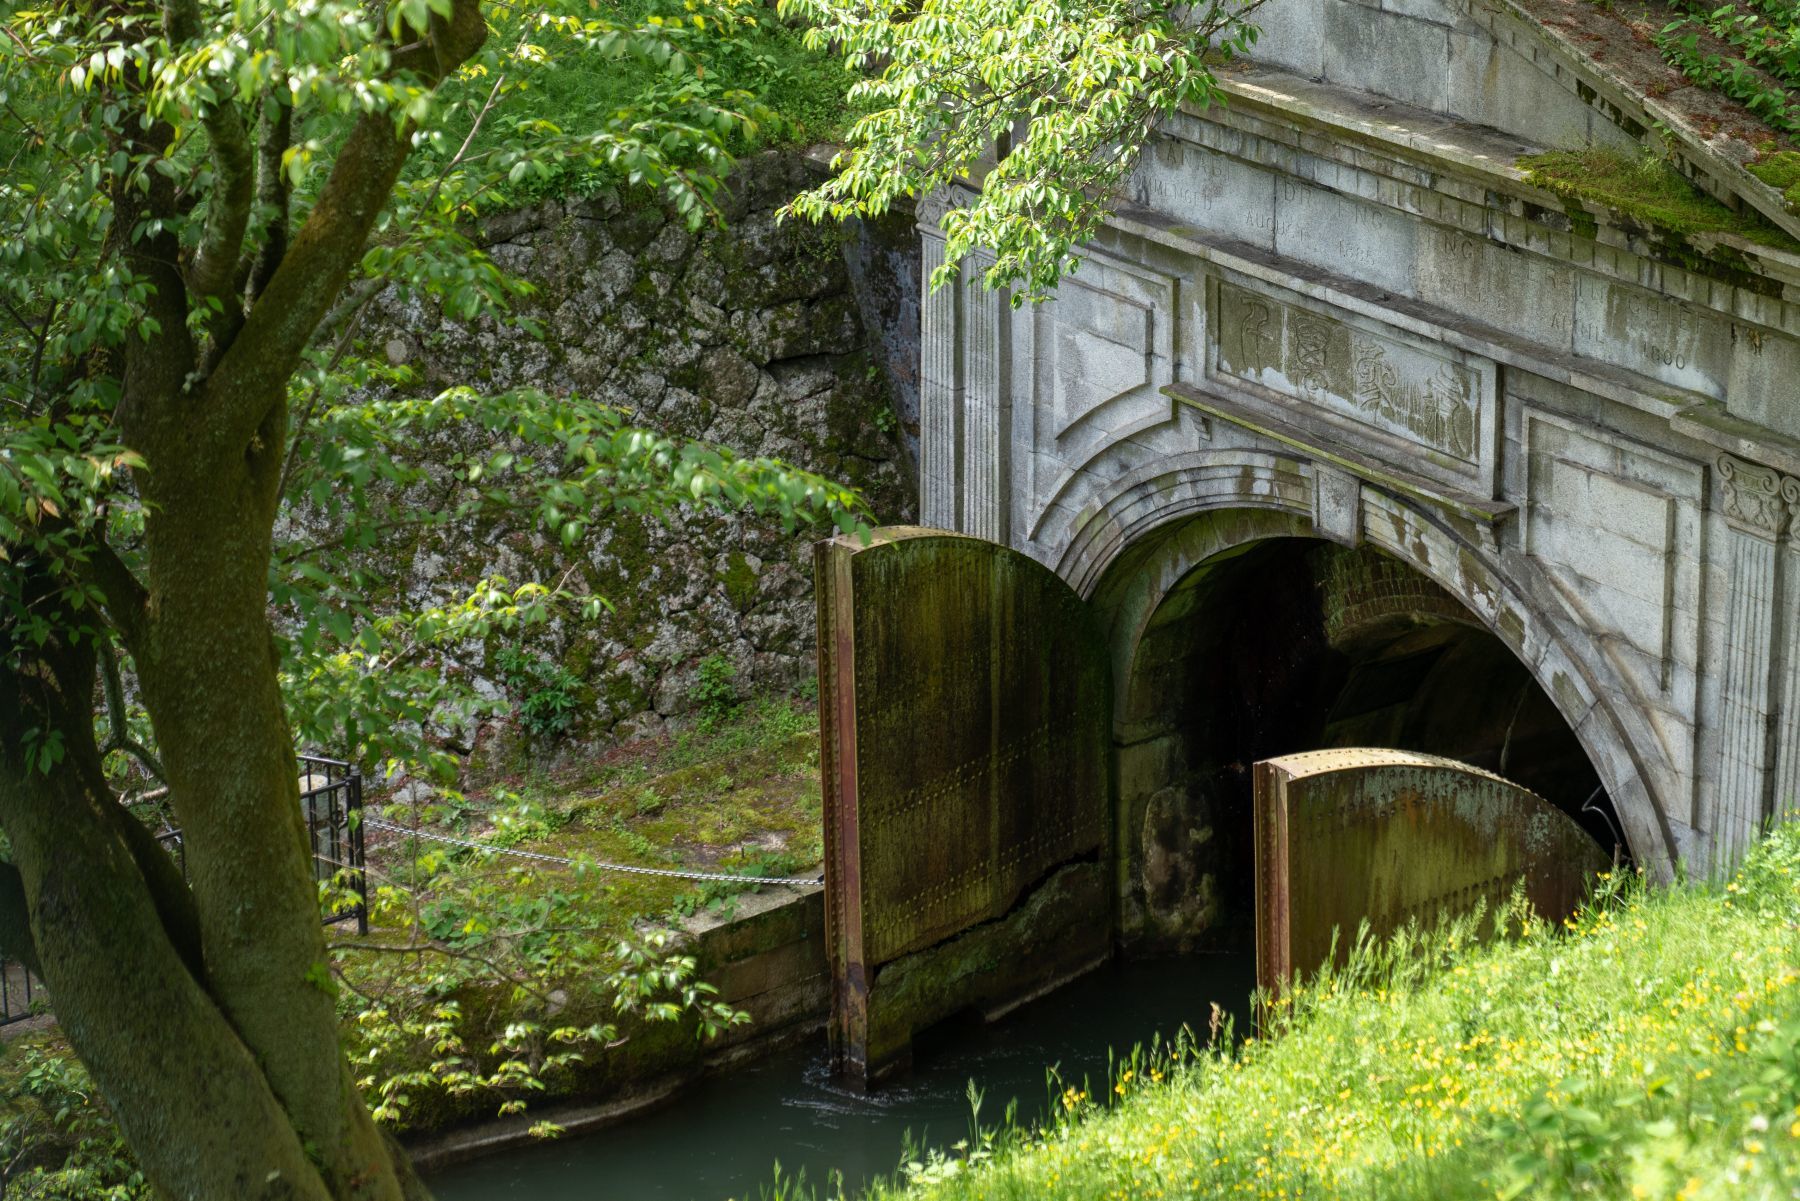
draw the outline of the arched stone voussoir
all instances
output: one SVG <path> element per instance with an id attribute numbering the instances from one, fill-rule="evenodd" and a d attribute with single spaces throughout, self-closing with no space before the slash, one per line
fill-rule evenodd
<path id="1" fill-rule="evenodd" d="M 1254 451 L 1194 451 L 1169 457 L 1127 473 L 1088 499 L 1067 531 L 1045 527 L 1039 543 L 1048 553 L 1042 556 L 1081 596 L 1091 597 L 1108 568 L 1126 550 L 1152 531 L 1195 514 L 1223 509 L 1257 509 L 1311 515 L 1313 482 L 1309 466 L 1290 456 Z"/>
<path id="2" fill-rule="evenodd" d="M 1370 512 L 1365 530 L 1370 543 L 1412 566 L 1459 600 L 1515 653 L 1554 704 L 1581 743 L 1613 803 L 1634 859 L 1659 881 L 1672 880 L 1679 850 L 1663 799 L 1659 798 L 1649 781 L 1677 779 L 1652 728 L 1635 706 L 1616 702 L 1630 695 L 1629 685 L 1603 655 L 1581 653 L 1592 643 L 1530 562 L 1515 554 L 1505 558 L 1464 538 L 1421 505 L 1367 489 L 1365 495 Z"/>
<path id="3" fill-rule="evenodd" d="M 1460 517 L 1433 512 L 1426 503 L 1363 485 L 1362 533 L 1371 544 L 1417 570 L 1451 594 L 1513 651 L 1552 700 L 1580 741 L 1615 806 L 1634 857 L 1656 880 L 1670 880 L 1679 851 L 1668 804 L 1650 782 L 1678 779 L 1649 723 L 1629 704 L 1630 686 L 1604 656 L 1583 654 L 1580 648 L 1592 643 L 1528 560 L 1483 546 Z M 1313 467 L 1290 456 L 1243 449 L 1189 452 L 1124 476 L 1090 498 L 1058 549 L 1055 530 L 1033 550 L 1101 610 L 1108 629 L 1118 704 L 1126 695 L 1135 650 L 1158 607 L 1187 574 L 1211 558 L 1272 537 L 1324 537 L 1313 523 Z"/>

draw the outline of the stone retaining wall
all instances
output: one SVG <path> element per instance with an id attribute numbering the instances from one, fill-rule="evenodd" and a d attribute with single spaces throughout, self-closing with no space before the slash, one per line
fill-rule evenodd
<path id="1" fill-rule="evenodd" d="M 494 260 L 538 289 L 522 309 L 546 328 L 543 341 L 491 321 L 463 322 L 390 293 L 378 300 L 370 326 L 372 343 L 417 371 L 422 391 L 467 383 L 487 390 L 528 386 L 604 399 L 658 430 L 792 463 L 860 488 L 882 520 L 905 520 L 914 512 L 914 482 L 902 444 L 905 371 L 895 392 L 886 363 L 910 346 L 898 313 L 916 248 L 904 237 L 896 248 L 873 235 L 776 220 L 776 209 L 817 176 L 804 156 L 771 153 L 741 163 L 723 207 L 724 225 L 695 233 L 654 204 L 609 193 L 550 202 L 488 220 L 480 240 Z M 698 662 L 715 653 L 730 659 L 740 692 L 794 687 L 812 676 L 813 617 L 808 546 L 822 531 L 784 532 L 774 520 L 683 511 L 668 523 L 611 515 L 574 560 L 581 585 L 609 599 L 616 609 L 593 623 L 555 624 L 530 636 L 524 648 L 568 669 L 581 681 L 577 727 L 561 746 L 529 746 L 508 726 L 485 732 L 486 763 L 501 768 L 556 754 L 576 756 L 620 738 L 652 733 L 689 708 Z M 531 527 L 469 526 L 386 549 L 384 563 L 411 605 L 443 603 L 484 575 L 554 583 L 571 563 L 558 544 Z M 491 646 L 469 653 L 463 665 L 488 687 L 500 688 Z M 879 337 L 864 323 L 861 302 L 884 313 Z"/>
<path id="2" fill-rule="evenodd" d="M 719 989 L 719 999 L 748 1014 L 751 1020 L 706 1043 L 698 1040 L 690 1023 L 620 1024 L 624 1042 L 597 1054 L 580 1072 L 575 1090 L 556 1103 L 535 1105 L 523 1114 L 430 1133 L 407 1140 L 415 1166 L 426 1171 L 532 1141 L 531 1126 L 547 1119 L 572 1132 L 597 1129 L 664 1104 L 702 1076 L 758 1058 L 803 1039 L 820 1037 L 829 991 L 824 942 L 822 886 L 814 882 L 735 897 L 724 914 L 705 911 L 686 921 L 687 952 L 695 955 L 700 976 Z"/>

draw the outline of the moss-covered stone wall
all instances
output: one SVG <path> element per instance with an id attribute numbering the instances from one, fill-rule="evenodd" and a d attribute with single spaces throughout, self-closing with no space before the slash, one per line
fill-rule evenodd
<path id="1" fill-rule="evenodd" d="M 375 345 L 417 372 L 422 390 L 466 382 L 492 388 L 526 385 L 591 396 L 625 408 L 644 424 L 748 453 L 774 456 L 861 488 L 881 521 L 909 521 L 916 507 L 880 339 L 865 321 L 848 274 L 843 231 L 775 220 L 776 209 L 814 177 L 798 154 L 768 154 L 740 163 L 724 206 L 725 226 L 694 233 L 653 202 L 610 194 L 554 201 L 488 220 L 481 237 L 490 256 L 538 288 L 524 307 L 547 331 L 543 341 L 493 322 L 463 323 L 414 303 L 383 296 L 373 322 Z M 615 610 L 593 623 L 563 622 L 528 636 L 522 648 L 566 668 L 579 680 L 577 724 L 553 745 L 504 724 L 479 732 L 478 763 L 491 769 L 591 751 L 603 743 L 655 732 L 690 709 L 699 662 L 716 654 L 730 661 L 739 692 L 795 687 L 811 677 L 814 630 L 808 545 L 825 531 L 785 534 L 774 520 L 693 512 L 664 525 L 628 516 L 612 516 L 575 560 L 586 586 L 609 599 Z M 563 549 L 529 528 L 464 529 L 393 550 L 415 603 L 450 596 L 484 573 L 552 583 L 570 566 Z M 470 669 L 501 687 L 491 645 L 471 654 Z"/>

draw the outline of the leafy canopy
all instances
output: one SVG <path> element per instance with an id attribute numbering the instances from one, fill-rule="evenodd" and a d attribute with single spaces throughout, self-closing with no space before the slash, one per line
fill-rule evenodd
<path id="1" fill-rule="evenodd" d="M 0 13 L 0 682 L 28 677 L 71 644 L 96 650 L 105 702 L 53 709 L 22 737 L 30 769 L 15 779 L 10 730 L 0 722 L 7 821 L 67 780 L 89 781 L 83 726 L 98 725 L 108 791 L 131 803 L 170 788 L 156 811 L 182 826 L 194 875 L 140 949 L 151 968 L 46 971 L 65 1029 L 109 1098 L 147 1176 L 170 1195 L 219 1195 L 210 1179 L 251 1143 L 195 1156 L 151 1137 L 171 1104 L 215 1105 L 239 1084 L 317 1124 L 346 1102 L 292 1082 L 330 1077 L 300 1064 L 344 1052 L 319 1019 L 351 1018 L 358 1080 L 385 1119 L 420 1078 L 515 1105 L 551 1072 L 611 1037 L 611 1023 L 559 1015 L 552 988 L 610 995 L 613 1012 L 729 1022 L 681 957 L 616 941 L 594 925 L 591 881 L 542 911 L 502 913 L 480 948 L 421 923 L 415 907 L 377 888 L 377 918 L 405 940 L 364 950 L 415 966 L 380 993 L 348 987 L 336 1014 L 305 862 L 282 860 L 288 739 L 441 779 L 454 772 L 441 733 L 497 706 L 457 667 L 496 633 L 607 609 L 574 571 L 534 580 L 478 579 L 452 598 L 410 605 L 377 551 L 427 530 L 509 524 L 574 553 L 619 513 L 656 517 L 680 506 L 751 509 L 786 523 L 862 524 L 854 492 L 783 463 L 658 434 L 596 398 L 461 387 L 425 396 L 412 375 L 364 352 L 364 315 L 384 292 L 466 322 L 531 323 L 518 304 L 532 291 L 482 252 L 473 219 L 562 183 L 612 183 L 699 226 L 709 221 L 734 152 L 754 143 L 767 106 L 710 63 L 740 61 L 772 37 L 750 0 L 552 0 L 531 9 L 454 0 L 165 0 L 97 7 L 54 2 Z M 197 1025 L 259 1065 L 204 1095 L 158 1096 L 167 1079 L 91 1053 L 138 1038 L 156 1045 L 141 998 L 108 992 L 134 972 L 180 979 Z M 452 1047 L 446 999 L 476 975 L 516 994 L 517 1017 L 489 1050 Z M 72 806 L 45 805 L 0 872 L 28 902 Z M 255 938 L 214 938 L 201 979 L 169 948 L 212 937 L 252 910 L 230 879 L 272 880 Z M 568 113 L 532 101 L 570 61 L 611 75 Z M 169 683 L 168 646 L 201 649 L 189 663 L 219 679 Z M 260 747 L 274 769 L 232 789 L 216 782 Z M 193 734 L 200 709 L 229 733 L 231 760 Z M 235 619 L 235 653 L 202 626 L 215 612 Z M 282 713 L 248 704 L 278 671 Z M 118 862 L 121 896 L 156 873 Z M 300 1137 L 266 1123 L 269 1146 L 299 1148 Z M 185 610 L 165 602 L 183 586 L 203 603 Z M 34 939 L 62 931 L 36 912 Z M 335 1148 L 361 1174 L 369 1154 Z M 188 923 L 189 901 L 215 924 Z"/>
<path id="2" fill-rule="evenodd" d="M 495 8 L 483 49 L 438 85 L 403 68 L 408 32 L 448 18 L 448 2 L 282 4 L 267 0 L 171 6 L 171 20 L 128 6 L 93 15 L 60 6 L 13 11 L 0 46 L 0 142 L 8 147 L 0 194 L 0 562 L 28 554 L 69 583 L 55 606 L 25 599 L 17 576 L 0 575 L 6 618 L 43 636 L 57 623 L 106 625 L 90 572 L 96 555 L 117 555 L 127 571 L 142 571 L 144 509 L 132 472 L 146 467 L 118 422 L 125 364 L 134 343 L 187 342 L 198 375 L 231 350 L 268 281 L 259 262 L 280 256 L 315 207 L 356 121 L 372 113 L 391 121 L 414 148 L 341 296 L 301 355 L 290 381 L 282 511 L 269 585 L 283 640 L 290 713 L 302 741 L 444 772 L 448 763 L 421 733 L 426 720 L 491 707 L 444 671 L 444 650 L 562 613 L 597 616 L 606 602 L 551 581 L 481 580 L 457 603 L 416 612 L 377 608 L 372 598 L 388 590 L 368 552 L 403 531 L 500 516 L 532 523 L 572 550 L 609 511 L 659 514 L 678 504 L 757 508 L 791 525 L 829 515 L 850 527 L 855 495 L 804 471 L 631 427 L 626 415 L 592 399 L 521 390 L 486 396 L 466 387 L 423 398 L 407 373 L 361 355 L 362 315 L 383 288 L 438 305 L 452 318 L 532 323 L 511 310 L 531 287 L 501 271 L 473 241 L 471 217 L 563 182 L 612 183 L 659 195 L 695 227 L 708 220 L 734 150 L 753 144 L 759 121 L 785 121 L 709 61 L 762 61 L 779 36 L 756 7 L 737 0 Z M 183 328 L 175 330 L 140 257 L 167 246 L 185 262 Z M 781 84 L 821 111 L 831 85 L 788 64 Z M 607 80 L 569 95 L 567 62 Z M 570 113 L 552 115 L 540 92 L 571 100 Z M 241 220 L 230 217 L 234 194 L 253 195 Z M 44 766 L 57 761 L 54 731 L 45 731 Z"/>
<path id="3" fill-rule="evenodd" d="M 1222 96 L 1209 66 L 1247 51 L 1256 34 L 1247 18 L 1261 0 L 1207 0 L 1199 4 L 1162 0 L 781 0 L 780 11 L 808 22 L 808 45 L 839 50 L 848 68 L 864 74 L 848 97 L 860 114 L 847 132 L 830 180 L 794 201 L 789 212 L 816 220 L 885 213 L 898 198 L 927 194 L 966 179 L 980 180 L 978 195 L 944 215 L 945 260 L 930 282 L 940 287 L 972 252 L 992 256 L 983 280 L 991 288 L 1015 286 L 1014 303 L 1042 298 L 1077 261 L 1077 247 L 1093 235 L 1134 167 L 1153 125 L 1182 105 L 1206 106 Z"/>

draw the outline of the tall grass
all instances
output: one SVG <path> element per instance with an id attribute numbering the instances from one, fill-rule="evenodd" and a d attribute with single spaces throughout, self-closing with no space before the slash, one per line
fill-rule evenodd
<path id="1" fill-rule="evenodd" d="M 1316 979 L 1274 1011 L 1269 1037 L 1126 1063 L 1106 1090 L 1067 1089 L 1057 1121 L 1035 1131 L 1002 1125 L 946 1155 L 925 1156 L 873 1193 L 883 1198 L 1135 1201 L 1168 1197 L 1345 1198 L 1693 1198 L 1794 1196 L 1800 1174 L 1800 832 L 1785 829 L 1764 842 L 1729 885 L 1652 891 L 1632 879 L 1606 879 L 1597 900 L 1557 931 L 1510 913 L 1502 942 L 1471 946 L 1467 923 L 1386 946 L 1360 945 L 1348 969 Z"/>

